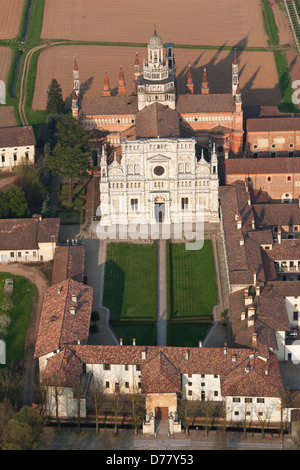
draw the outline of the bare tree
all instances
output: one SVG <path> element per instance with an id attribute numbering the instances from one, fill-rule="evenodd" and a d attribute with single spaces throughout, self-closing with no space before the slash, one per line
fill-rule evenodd
<path id="1" fill-rule="evenodd" d="M 81 424 L 80 420 L 81 416 L 81 403 L 82 399 L 86 398 L 86 395 L 85 384 L 81 376 L 77 380 L 72 383 L 72 387 L 73 395 L 74 398 L 76 403 L 77 421 L 77 429 L 79 433 L 81 429 Z"/>
<path id="2" fill-rule="evenodd" d="M 260 424 L 261 429 L 263 438 L 265 437 L 265 432 L 270 421 L 271 415 L 272 415 L 272 411 L 271 408 L 269 408 L 263 407 L 265 408 L 260 407 L 256 407 L 255 409 L 255 413 Z"/>
<path id="3" fill-rule="evenodd" d="M 178 404 L 178 412 L 179 418 L 181 422 L 185 429 L 185 432 L 188 436 L 189 432 L 189 427 L 191 426 L 195 419 L 197 415 L 198 401 L 189 399 L 184 395 L 179 399 Z"/>
<path id="4" fill-rule="evenodd" d="M 90 388 L 95 412 L 96 426 L 96 431 L 98 434 L 99 430 L 99 412 L 104 401 L 104 395 L 105 387 L 104 382 L 102 377 L 97 377 L 93 376 L 91 380 L 91 383 Z"/>
<path id="5" fill-rule="evenodd" d="M 18 395 L 21 388 L 24 382 L 24 378 L 23 378 L 21 373 L 5 367 L 0 369 L 0 400 L 8 398 L 13 406 L 18 400 Z"/>
<path id="6" fill-rule="evenodd" d="M 138 430 L 142 424 L 145 414 L 145 397 L 140 393 L 137 385 L 134 385 L 131 390 L 130 398 L 131 404 L 131 410 L 133 422 L 133 426 L 135 431 L 135 434 L 138 434 Z"/>
<path id="7" fill-rule="evenodd" d="M 50 397 L 53 397 L 55 404 L 55 414 L 58 427 L 58 430 L 61 431 L 61 424 L 59 414 L 59 409 L 60 397 L 64 395 L 65 391 L 64 382 L 59 374 L 53 374 L 50 379 L 49 377 L 46 382 L 43 378 L 41 381 L 42 387 L 46 387 L 47 399 L 47 409 L 49 405 Z M 49 408 L 48 411 L 49 413 Z"/>

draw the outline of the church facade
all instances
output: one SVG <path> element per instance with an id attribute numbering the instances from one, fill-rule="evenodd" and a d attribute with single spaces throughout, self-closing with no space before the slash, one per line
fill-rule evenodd
<path id="1" fill-rule="evenodd" d="M 98 162 L 101 169 L 100 188 L 101 224 L 106 225 L 118 223 L 125 226 L 141 219 L 143 223 L 155 225 L 159 222 L 170 224 L 180 223 L 184 219 L 193 223 L 197 221 L 200 211 L 204 222 L 213 223 L 218 221 L 218 160 L 220 156 L 227 158 L 229 154 L 240 155 L 243 149 L 243 115 L 241 95 L 238 82 L 238 65 L 235 53 L 232 66 L 232 89 L 226 94 L 210 93 L 206 70 L 204 68 L 201 94 L 194 94 L 192 71 L 189 65 L 186 80 L 186 94 L 177 95 L 174 44 L 170 43 L 164 45 L 155 28 L 148 44 L 148 56 L 141 69 L 137 53 L 134 68 L 134 93 L 126 97 L 126 84 L 122 66 L 120 70 L 118 93 L 113 96 L 110 89 L 108 73 L 105 73 L 102 96 L 91 98 L 81 97 L 79 71 L 75 58 L 73 74 L 73 88 L 72 113 L 86 129 L 94 129 L 97 134 Z"/>

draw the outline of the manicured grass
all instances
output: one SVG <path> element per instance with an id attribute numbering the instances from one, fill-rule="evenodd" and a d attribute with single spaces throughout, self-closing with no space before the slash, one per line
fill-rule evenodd
<path id="1" fill-rule="evenodd" d="M 170 265 L 168 270 L 170 286 L 170 320 L 186 320 L 190 319 L 195 320 L 196 318 L 201 321 L 210 321 L 212 313 L 213 306 L 217 304 L 218 299 L 213 250 L 212 245 L 210 240 L 206 240 L 202 249 L 198 250 L 185 250 L 185 243 L 179 244 L 175 244 L 171 243 L 169 247 L 169 259 Z"/>
<path id="2" fill-rule="evenodd" d="M 103 297 L 103 305 L 110 309 L 110 317 L 112 321 L 130 321 L 137 320 L 150 321 L 155 320 L 156 312 L 156 244 L 108 243 L 107 248 L 105 270 L 104 292 Z"/>
<path id="3" fill-rule="evenodd" d="M 270 46 L 275 45 L 275 46 L 279 45 L 279 40 L 278 29 L 275 20 L 272 8 L 268 0 L 261 0 L 262 13 L 265 30 L 269 38 L 268 41 Z"/>
<path id="4" fill-rule="evenodd" d="M 157 341 L 157 337 L 156 322 L 132 322 L 124 324 L 124 322 L 111 322 L 110 325 L 114 333 L 118 340 L 123 339 L 123 345 L 132 345 L 134 337 L 136 340 L 136 345 L 142 345 L 149 346 L 156 345 Z"/>
<path id="5" fill-rule="evenodd" d="M 207 334 L 210 327 L 211 327 L 211 323 L 182 323 L 178 321 L 174 322 L 169 322 L 168 327 L 168 346 L 193 347 L 199 347 L 199 340 L 203 340 Z"/>
<path id="6" fill-rule="evenodd" d="M 56 212 L 56 217 L 61 219 L 61 225 L 79 225 L 83 223 L 84 221 L 84 216 L 85 212 L 82 208 L 77 210 L 60 210 Z"/>
<path id="7" fill-rule="evenodd" d="M 22 359 L 24 355 L 25 341 L 31 313 L 34 297 L 38 297 L 38 291 L 36 286 L 29 280 L 21 276 L 16 276 L 9 273 L 0 273 L 0 306 L 4 297 L 3 289 L 4 283 L 6 278 L 12 278 L 14 283 L 13 292 L 10 297 L 13 304 L 12 308 L 6 312 L 0 307 L 0 315 L 5 314 L 9 315 L 11 322 L 8 331 L 8 335 L 4 338 L 7 344 L 6 351 L 6 363 L 16 360 Z"/>

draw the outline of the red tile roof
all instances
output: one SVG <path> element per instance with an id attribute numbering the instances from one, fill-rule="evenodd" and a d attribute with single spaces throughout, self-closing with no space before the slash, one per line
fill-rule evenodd
<path id="1" fill-rule="evenodd" d="M 53 242 L 57 243 L 59 234 L 60 223 L 60 219 L 56 218 L 42 219 L 40 222 L 38 218 L 31 218 L 26 219 L 0 219 L 0 250 L 23 250 L 38 249 L 38 243 L 44 243 Z"/>
<path id="2" fill-rule="evenodd" d="M 0 128 L 0 147 L 2 148 L 24 146 L 29 146 L 37 144 L 36 142 L 32 126 L 21 126 L 17 127 L 4 127 Z"/>
<path id="3" fill-rule="evenodd" d="M 85 260 L 85 245 L 73 245 L 71 246 L 57 246 L 55 252 L 53 261 L 52 276 L 51 284 L 53 285 L 61 282 L 67 279 L 73 279 L 79 282 L 83 282 L 84 278 Z"/>
<path id="4" fill-rule="evenodd" d="M 300 173 L 300 157 L 295 157 L 291 158 L 287 157 L 281 157 L 271 158 L 265 157 L 267 158 L 234 158 L 225 160 L 225 173 L 228 175 L 238 175 L 265 174 L 270 175 L 278 173 L 288 173 L 286 174 Z"/>
<path id="5" fill-rule="evenodd" d="M 71 279 L 62 282 L 48 288 L 44 296 L 40 322 L 35 351 L 35 357 L 39 357 L 56 350 L 60 348 L 64 345 L 73 344 L 78 342 L 85 343 L 88 339 L 93 297 L 93 288 Z M 77 297 L 75 303 L 72 298 L 73 294 Z M 75 308 L 75 314 L 71 313 L 71 308 Z"/>

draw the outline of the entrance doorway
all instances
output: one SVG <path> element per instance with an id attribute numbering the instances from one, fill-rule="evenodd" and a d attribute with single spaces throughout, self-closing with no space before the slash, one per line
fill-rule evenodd
<path id="1" fill-rule="evenodd" d="M 155 407 L 155 418 L 158 420 L 167 420 L 169 416 L 169 411 L 168 407 Z"/>
<path id="2" fill-rule="evenodd" d="M 164 222 L 165 214 L 165 203 L 160 203 L 156 202 L 155 205 L 155 216 L 156 222 Z"/>

